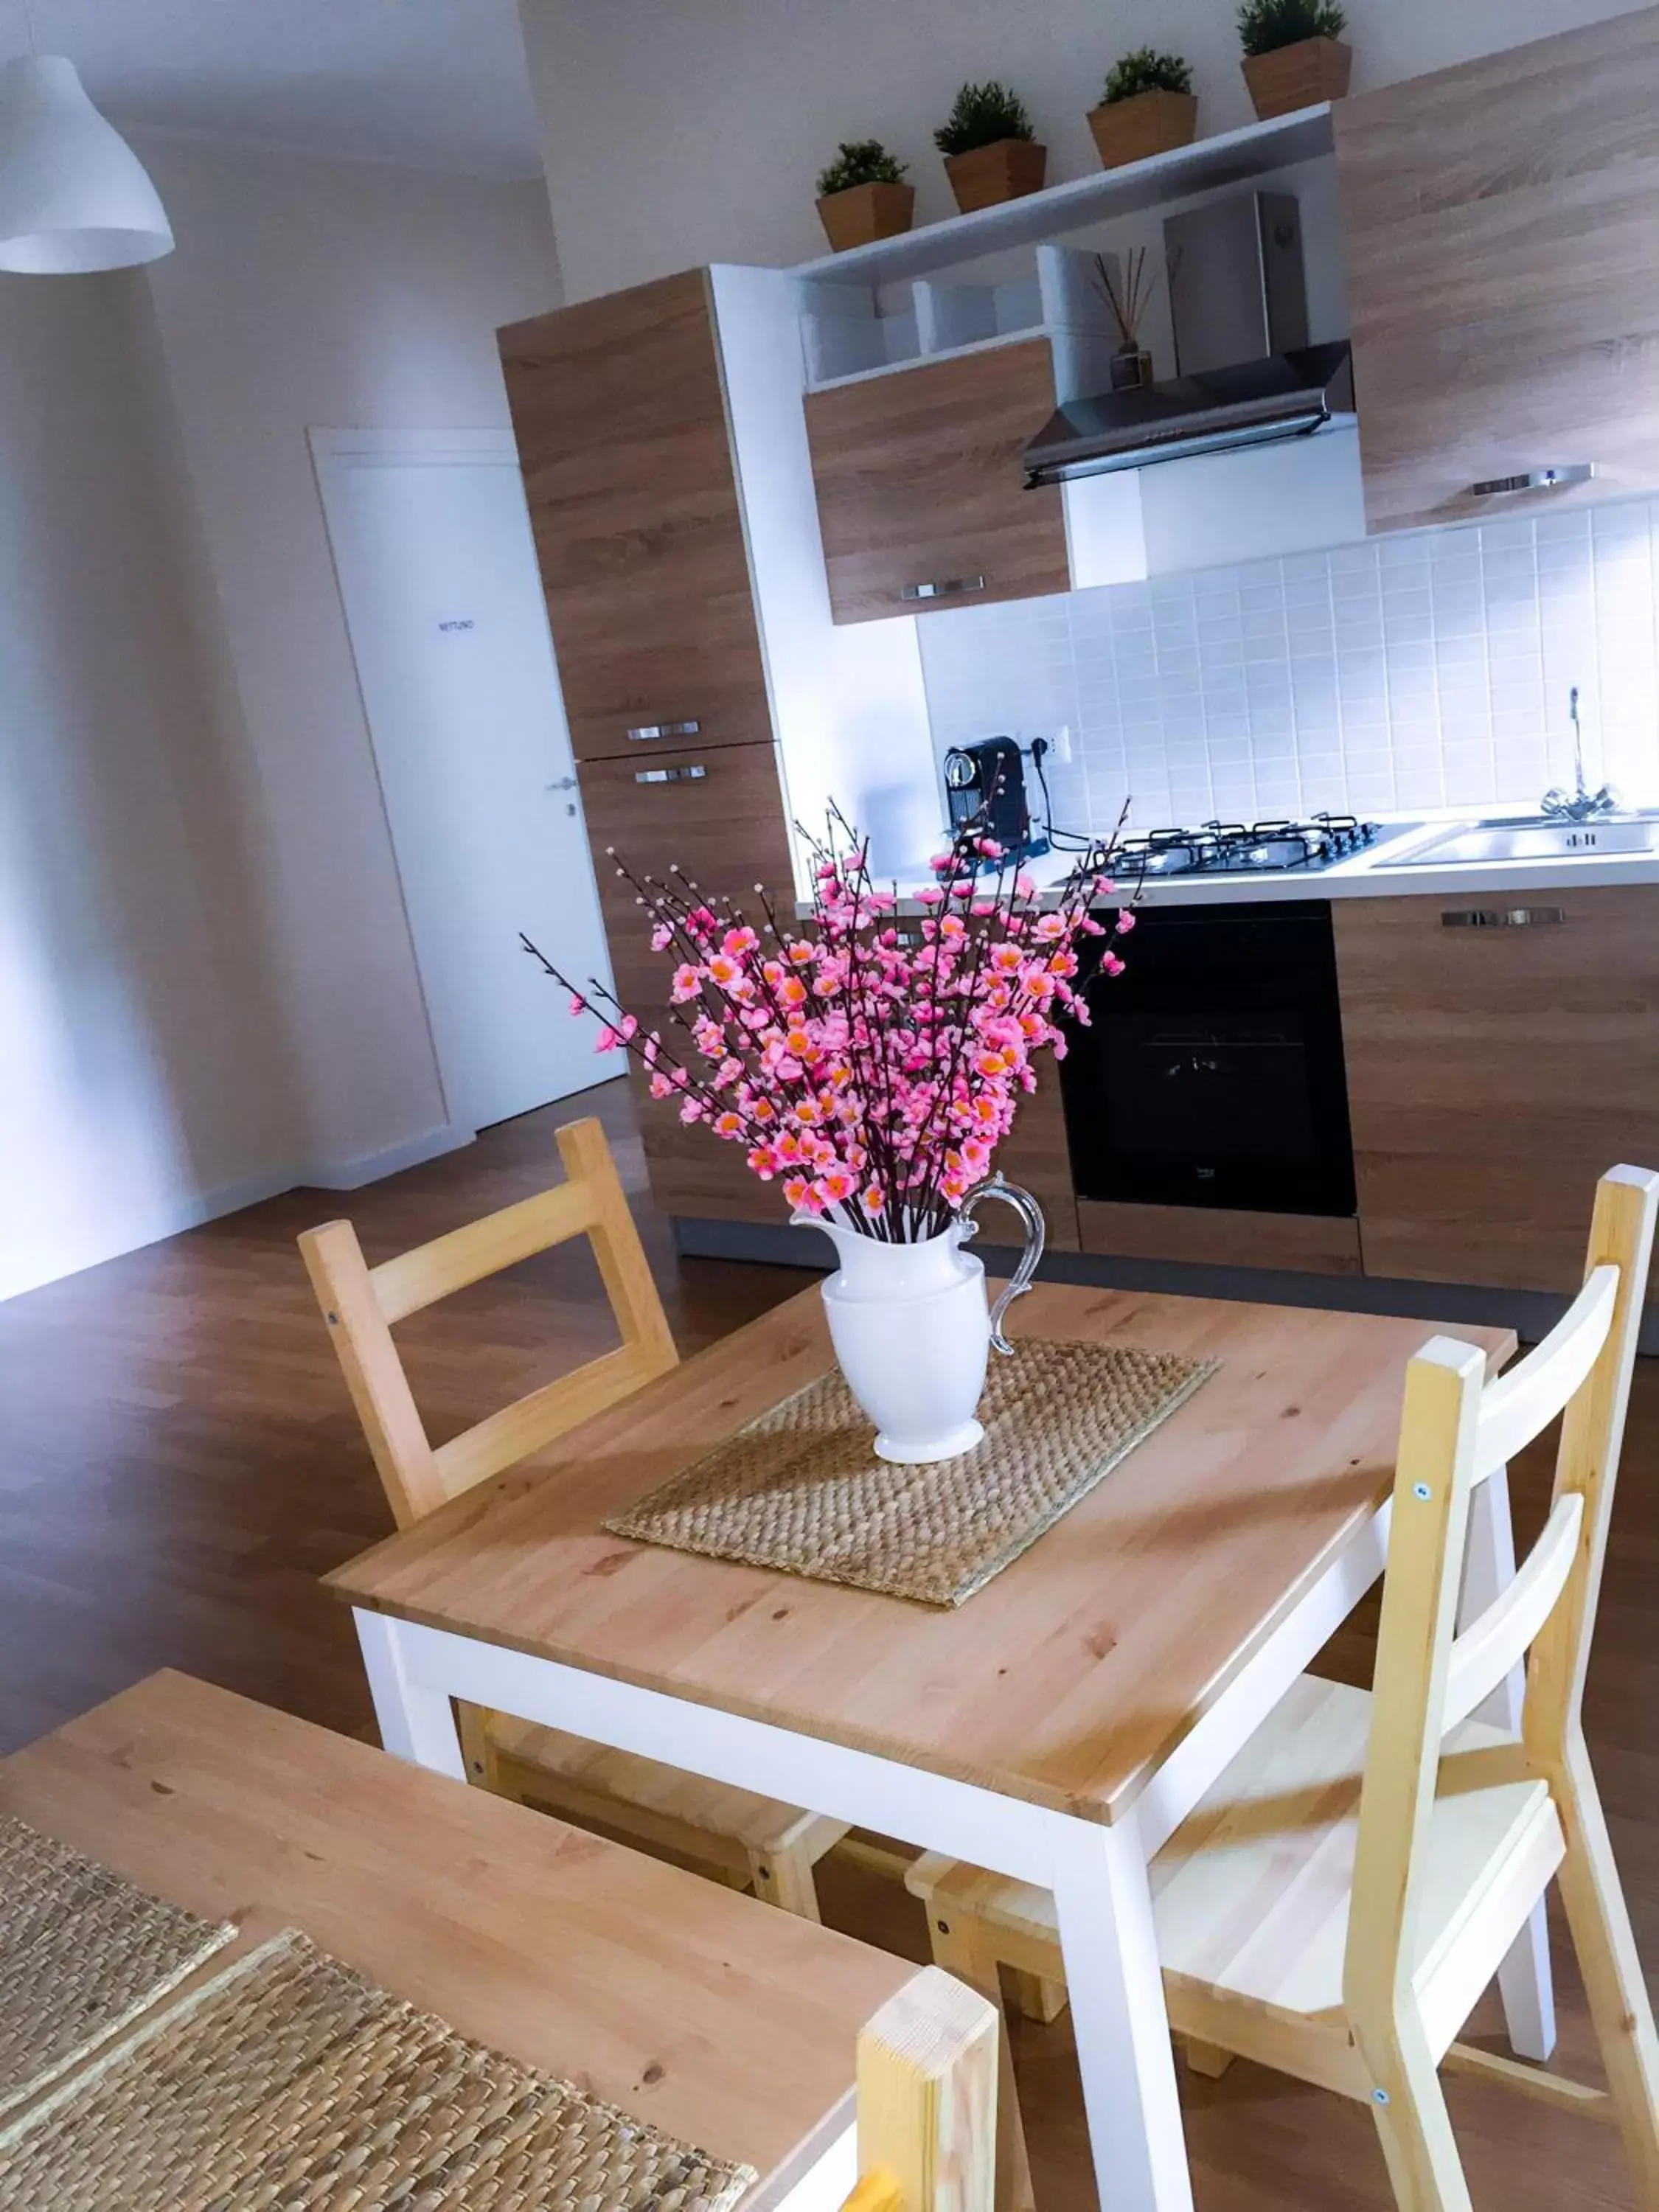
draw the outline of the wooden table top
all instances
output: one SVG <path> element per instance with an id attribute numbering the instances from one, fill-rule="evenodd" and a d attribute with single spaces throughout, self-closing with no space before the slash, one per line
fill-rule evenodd
<path id="1" fill-rule="evenodd" d="M 599 1525 L 833 1363 L 816 1286 L 749 1325 L 512 1471 L 369 1551 L 326 1579 L 351 1602 L 747 1715 L 1102 1821 L 1120 1818 L 1162 1760 L 1389 1492 L 1407 1360 L 1436 1330 L 1421 1321 L 1042 1285 L 1012 1310 L 1012 1332 L 1218 1358 L 1221 1370 L 1014 1564 L 954 1613 L 607 1535 Z M 1508 1330 L 1461 1330 L 1500 1364 L 1516 1347 Z"/>
<path id="2" fill-rule="evenodd" d="M 755 2166 L 763 2180 L 744 2208 L 774 2203 L 850 2121 L 856 2033 L 865 2021 L 918 1970 L 911 1964 L 540 1814 L 395 1759 L 369 1747 L 173 1673 L 161 1673 L 0 1763 L 0 1811 L 17 1814 L 159 1895 L 213 1919 L 231 1918 L 264 1936 L 292 1923 L 382 1986 L 444 2018 L 459 2032 L 578 2085 L 714 2154 Z"/>

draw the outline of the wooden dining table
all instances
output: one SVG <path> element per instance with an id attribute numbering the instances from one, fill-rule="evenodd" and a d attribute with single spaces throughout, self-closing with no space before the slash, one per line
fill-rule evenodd
<path id="1" fill-rule="evenodd" d="M 519 1467 L 362 1555 L 326 1579 L 353 1607 L 384 1743 L 403 1757 L 456 1776 L 463 1768 L 450 1700 L 466 1700 L 827 1814 L 1050 1889 L 1054 1897 L 1103 2212 L 1188 2212 L 1190 2185 L 1153 1929 L 1147 1863 L 1381 1572 L 1406 1362 L 1435 1330 L 1422 1321 L 1042 1284 L 1013 1310 L 1010 1334 L 1175 1352 L 1221 1363 L 1211 1379 L 1012 1565 L 954 1611 L 617 1538 L 601 1525 L 833 1364 L 815 1286 L 726 1338 Z M 1513 2040 L 1547 2040 L 1547 1991 L 1534 1954 L 1529 1996 L 1510 1983 Z M 1499 1516 L 1485 1549 L 1498 1580 L 1513 1571 L 1503 1486 L 1489 1483 Z M 1507 1329 L 1466 1328 L 1496 1367 L 1516 1348 Z"/>
<path id="2" fill-rule="evenodd" d="M 16 1815 L 150 1892 L 211 1922 L 233 1921 L 246 1949 L 291 1924 L 371 1980 L 495 2051 L 575 2086 L 709 2154 L 757 2170 L 742 2212 L 835 2212 L 854 2183 L 854 2049 L 866 2021 L 918 1978 L 917 1966 L 540 1814 L 413 1769 L 380 1751 L 177 1673 L 161 1672 L 0 1762 L 0 1813 Z M 203 1971 L 217 1973 L 235 1948 Z"/>

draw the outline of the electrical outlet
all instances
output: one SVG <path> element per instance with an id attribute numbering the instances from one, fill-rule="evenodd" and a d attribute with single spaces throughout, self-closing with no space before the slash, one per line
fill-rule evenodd
<path id="1" fill-rule="evenodd" d="M 1054 756 L 1058 763 L 1069 765 L 1073 759 L 1073 741 L 1072 732 L 1068 725 L 1061 725 L 1055 731 L 1053 741 Z"/>

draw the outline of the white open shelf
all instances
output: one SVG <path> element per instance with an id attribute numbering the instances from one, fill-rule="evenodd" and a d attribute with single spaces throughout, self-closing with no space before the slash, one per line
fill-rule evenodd
<path id="1" fill-rule="evenodd" d="M 1331 107 L 1327 104 L 1200 140 L 1176 149 L 840 253 L 827 254 L 797 266 L 796 274 L 804 279 L 850 286 L 881 286 L 917 279 L 1004 249 L 1030 246 L 1073 229 L 1261 176 L 1279 168 L 1330 154 L 1334 143 Z"/>
<path id="2" fill-rule="evenodd" d="M 809 390 L 853 383 L 930 361 L 956 357 L 1024 339 L 1047 339 L 1055 347 L 1057 382 L 1065 397 L 1079 388 L 1070 364 L 1080 350 L 1086 357 L 1091 374 L 1103 380 L 1115 331 L 1092 253 L 1044 243 L 1037 246 L 1029 269 L 1000 281 L 950 282 L 920 278 L 908 286 L 850 285 L 805 279 L 799 284 L 803 349 Z"/>

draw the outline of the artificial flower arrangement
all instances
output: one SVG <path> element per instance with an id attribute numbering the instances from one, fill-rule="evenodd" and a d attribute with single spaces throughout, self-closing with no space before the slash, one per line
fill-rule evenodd
<path id="1" fill-rule="evenodd" d="M 798 921 L 757 885 L 754 908 L 705 891 L 676 868 L 666 882 L 617 866 L 648 917 L 653 949 L 673 958 L 667 1031 L 647 1028 L 598 982 L 575 983 L 526 938 L 524 946 L 570 994 L 570 1013 L 599 1018 L 599 1051 L 629 1050 L 647 1068 L 652 1097 L 678 1103 L 680 1119 L 746 1148 L 747 1165 L 763 1182 L 777 1182 L 792 1210 L 887 1243 L 918 1243 L 940 1234 L 984 1177 L 1024 1095 L 1036 1089 L 1035 1054 L 1066 1051 L 1060 1016 L 1086 1025 L 1090 1018 L 1079 947 L 1084 939 L 1106 937 L 1093 976 L 1122 973 L 1119 941 L 1134 927 L 1133 901 L 1124 903 L 1109 929 L 1090 911 L 1115 889 L 1100 868 L 1110 846 L 1090 849 L 1043 900 L 1035 883 L 969 824 L 932 864 L 933 881 L 915 896 L 920 916 L 901 918 L 898 890 L 877 888 L 866 841 L 832 808 L 823 842 L 814 841 L 811 915 Z"/>

